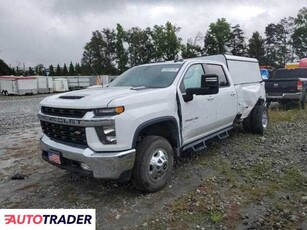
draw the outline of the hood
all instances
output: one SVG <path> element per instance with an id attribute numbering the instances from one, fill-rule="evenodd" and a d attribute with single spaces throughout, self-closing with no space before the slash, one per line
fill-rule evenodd
<path id="1" fill-rule="evenodd" d="M 110 102 L 115 99 L 132 95 L 141 94 L 151 92 L 159 89 L 152 89 L 148 88 L 139 89 L 135 90 L 130 87 L 116 87 L 104 88 L 94 88 L 63 93 L 47 97 L 41 101 L 40 106 L 46 106 L 62 108 L 76 108 L 74 109 L 80 108 L 85 109 L 100 108 L 107 107 Z"/>

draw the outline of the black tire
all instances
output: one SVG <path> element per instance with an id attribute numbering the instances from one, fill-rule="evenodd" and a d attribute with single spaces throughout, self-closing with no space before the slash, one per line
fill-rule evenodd
<path id="1" fill-rule="evenodd" d="M 305 108 L 305 106 L 307 98 L 306 97 L 307 93 L 306 90 L 303 96 L 301 101 L 300 102 L 300 106 L 303 111 Z"/>
<path id="2" fill-rule="evenodd" d="M 256 105 L 253 110 L 252 113 L 251 125 L 252 127 L 252 132 L 256 134 L 263 134 L 268 127 L 269 121 L 268 110 L 266 106 L 262 105 Z M 263 119 L 265 115 L 266 119 L 266 124 Z"/>
<path id="3" fill-rule="evenodd" d="M 132 180 L 136 188 L 141 191 L 146 192 L 155 192 L 163 188 L 170 179 L 174 162 L 174 158 L 173 149 L 169 142 L 165 138 L 157 136 L 148 136 L 141 140 L 138 144 L 136 148 L 136 158 L 133 173 Z M 155 154 L 158 163 L 163 163 L 161 167 L 155 167 L 151 164 L 151 160 L 155 158 Z M 156 169 L 163 171 L 157 174 L 160 176 L 155 177 L 157 171 Z M 166 159 L 166 161 L 162 161 Z"/>
<path id="4" fill-rule="evenodd" d="M 248 117 L 246 117 L 243 121 L 243 129 L 247 132 L 252 132 L 252 123 L 251 119 L 252 113 L 254 111 L 251 111 Z"/>

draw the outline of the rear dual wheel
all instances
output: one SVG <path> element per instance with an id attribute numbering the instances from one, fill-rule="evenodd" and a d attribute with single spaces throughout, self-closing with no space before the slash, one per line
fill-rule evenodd
<path id="1" fill-rule="evenodd" d="M 269 119 L 268 110 L 266 106 L 262 105 L 256 105 L 251 112 L 248 117 L 243 120 L 243 127 L 245 131 L 250 132 L 257 134 L 262 134 L 267 130 L 269 123 Z"/>
<path id="2" fill-rule="evenodd" d="M 306 91 L 303 96 L 301 101 L 300 102 L 301 109 L 303 109 L 304 111 L 305 107 L 305 106 L 307 102 L 306 99 L 307 101 L 307 91 Z"/>

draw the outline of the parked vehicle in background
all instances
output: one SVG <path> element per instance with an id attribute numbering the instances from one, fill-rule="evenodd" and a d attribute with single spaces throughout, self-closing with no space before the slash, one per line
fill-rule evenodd
<path id="1" fill-rule="evenodd" d="M 20 95 L 33 94 L 37 94 L 37 81 L 35 77 L 27 77 L 9 76 L 0 76 L 1 86 L 1 93 L 4 95 Z"/>
<path id="2" fill-rule="evenodd" d="M 298 62 L 296 63 L 286 63 L 285 66 L 286 69 L 294 69 L 299 67 L 299 63 Z"/>
<path id="3" fill-rule="evenodd" d="M 299 67 L 303 67 L 307 68 L 307 58 L 302 58 L 299 63 Z"/>
<path id="4" fill-rule="evenodd" d="M 266 80 L 270 78 L 270 74 L 269 70 L 265 69 L 260 69 L 260 71 L 262 79 Z"/>
<path id="5" fill-rule="evenodd" d="M 67 79 L 61 78 L 55 78 L 57 79 L 53 79 L 53 91 L 56 92 L 65 92 L 69 90 L 68 86 L 68 82 Z"/>
<path id="6" fill-rule="evenodd" d="M 307 68 L 302 68 L 288 69 L 282 68 L 277 70 L 271 79 L 265 81 L 265 85 L 267 96 L 268 103 L 273 102 L 279 102 L 283 106 L 288 106 L 292 104 L 299 104 L 303 110 L 307 101 L 306 91 L 307 89 Z"/>
<path id="7" fill-rule="evenodd" d="M 63 169 L 100 178 L 129 180 L 131 178 L 138 189 L 148 192 L 154 192 L 165 186 L 171 175 L 175 157 L 179 157 L 181 152 L 190 149 L 197 151 L 206 148 L 206 141 L 214 137 L 225 138 L 234 126 L 241 122 L 246 131 L 261 134 L 268 128 L 268 116 L 264 83 L 261 77 L 257 59 L 224 55 L 214 55 L 205 57 L 176 61 L 149 64 L 133 67 L 118 77 L 105 88 L 98 87 L 55 95 L 45 98 L 40 104 L 39 118 L 44 135 L 40 141 L 43 159 L 52 164 Z"/>
<path id="8" fill-rule="evenodd" d="M 35 77 L 37 80 L 37 89 L 38 93 L 53 93 L 53 81 L 52 77 L 44 76 L 35 76 Z"/>

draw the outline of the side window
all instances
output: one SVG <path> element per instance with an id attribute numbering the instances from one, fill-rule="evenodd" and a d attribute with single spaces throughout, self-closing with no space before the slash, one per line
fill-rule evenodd
<path id="1" fill-rule="evenodd" d="M 218 75 L 219 79 L 219 83 L 220 87 L 230 86 L 229 85 L 229 83 L 227 79 L 224 71 L 221 65 L 212 64 L 208 64 L 206 65 L 207 69 L 206 67 L 206 72 L 209 74 L 214 74 Z"/>
<path id="2" fill-rule="evenodd" d="M 180 86 L 180 88 L 181 92 L 185 92 L 185 89 L 190 88 L 200 88 L 201 86 L 201 75 L 205 74 L 203 68 L 201 64 L 196 64 L 189 67 L 189 68 L 185 74 Z"/>

